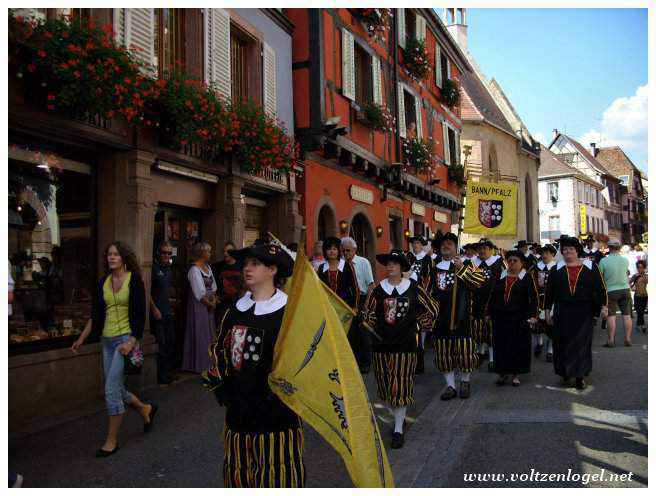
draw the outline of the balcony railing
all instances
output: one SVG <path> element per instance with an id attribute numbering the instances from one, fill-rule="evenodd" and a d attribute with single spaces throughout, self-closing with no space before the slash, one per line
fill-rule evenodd
<path id="1" fill-rule="evenodd" d="M 288 187 L 288 174 L 272 169 L 263 169 L 258 172 L 250 175 L 251 179 L 255 182 L 282 191 L 287 191 Z"/>

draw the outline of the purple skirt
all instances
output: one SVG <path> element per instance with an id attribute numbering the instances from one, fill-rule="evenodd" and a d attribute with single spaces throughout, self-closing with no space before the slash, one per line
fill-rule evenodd
<path id="1" fill-rule="evenodd" d="M 208 350 L 211 343 L 213 342 L 215 334 L 215 324 L 213 312 L 209 311 L 206 307 L 191 294 L 188 299 L 187 310 L 187 315 L 185 335 L 182 368 L 183 370 L 197 373 L 201 373 L 209 369 L 210 359 Z"/>

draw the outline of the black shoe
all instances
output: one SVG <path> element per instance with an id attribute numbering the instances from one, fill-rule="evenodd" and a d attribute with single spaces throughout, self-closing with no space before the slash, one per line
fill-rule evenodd
<path id="1" fill-rule="evenodd" d="M 535 358 L 539 358 L 541 355 L 543 349 L 543 345 L 539 344 L 535 347 L 534 356 Z"/>
<path id="2" fill-rule="evenodd" d="M 488 364 L 488 371 L 490 372 L 494 372 L 495 368 L 495 364 L 494 361 L 490 361 Z"/>
<path id="3" fill-rule="evenodd" d="M 102 448 L 98 450 L 95 454 L 96 459 L 97 458 L 104 458 L 108 457 L 112 455 L 118 451 L 119 447 L 117 444 L 114 449 L 110 451 L 103 450 Z"/>
<path id="4" fill-rule="evenodd" d="M 459 397 L 462 399 L 466 399 L 470 397 L 471 391 L 471 386 L 469 381 L 461 381 L 460 384 L 459 393 Z"/>
<path id="5" fill-rule="evenodd" d="M 614 348 L 615 346 L 615 344 L 613 343 L 608 343 L 608 342 L 604 344 L 603 347 L 608 348 Z"/>
<path id="6" fill-rule="evenodd" d="M 581 390 L 582 390 L 586 389 L 587 385 L 584 379 L 582 378 L 577 378 L 576 381 L 576 389 Z"/>
<path id="7" fill-rule="evenodd" d="M 546 362 L 548 363 L 552 363 L 553 361 L 553 353 L 547 353 L 546 356 Z"/>
<path id="8" fill-rule="evenodd" d="M 158 405 L 156 404 L 151 404 L 150 420 L 148 423 L 144 423 L 144 433 L 147 433 L 151 431 L 154 423 L 155 417 L 157 413 L 158 409 Z"/>
<path id="9" fill-rule="evenodd" d="M 446 390 L 444 391 L 440 397 L 441 400 L 446 401 L 450 400 L 456 397 L 457 396 L 457 392 L 453 387 L 449 386 L 448 386 Z"/>
<path id="10" fill-rule="evenodd" d="M 394 432 L 392 436 L 391 447 L 393 449 L 399 449 L 403 447 L 404 443 L 404 434 L 402 433 Z"/>

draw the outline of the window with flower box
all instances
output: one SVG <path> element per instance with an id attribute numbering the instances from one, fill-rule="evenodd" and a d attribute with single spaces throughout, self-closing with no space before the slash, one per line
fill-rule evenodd
<path id="1" fill-rule="evenodd" d="M 359 104 L 371 103 L 373 99 L 372 57 L 360 45 L 356 43 L 354 47 L 354 57 L 356 102 Z"/>

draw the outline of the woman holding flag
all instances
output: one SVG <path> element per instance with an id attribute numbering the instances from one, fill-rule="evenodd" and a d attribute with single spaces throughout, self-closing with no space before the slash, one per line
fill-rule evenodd
<path id="1" fill-rule="evenodd" d="M 404 441 L 403 431 L 407 406 L 414 402 L 414 378 L 417 361 L 417 333 L 430 329 L 438 314 L 438 306 L 415 281 L 401 276 L 410 269 L 410 264 L 402 251 L 394 249 L 388 254 L 380 254 L 376 256 L 379 263 L 386 266 L 388 277 L 380 282 L 369 295 L 363 311 L 363 322 L 374 329 L 379 339 L 373 339 L 373 361 L 379 399 L 390 405 L 394 414 L 395 423 L 391 446 L 394 449 L 402 448 Z"/>
<path id="2" fill-rule="evenodd" d="M 242 265 L 245 285 L 248 290 L 245 295 L 223 313 L 219 321 L 216 337 L 209 350 L 211 361 L 209 370 L 203 375 L 206 387 L 215 393 L 219 404 L 226 406 L 224 437 L 223 479 L 225 487 L 303 487 L 305 482 L 305 470 L 302 458 L 303 434 L 300 417 L 285 405 L 271 390 L 268 384 L 268 376 L 272 367 L 274 349 L 281 326 L 288 296 L 278 288 L 281 279 L 292 275 L 293 260 L 279 245 L 261 244 L 229 252 Z"/>

